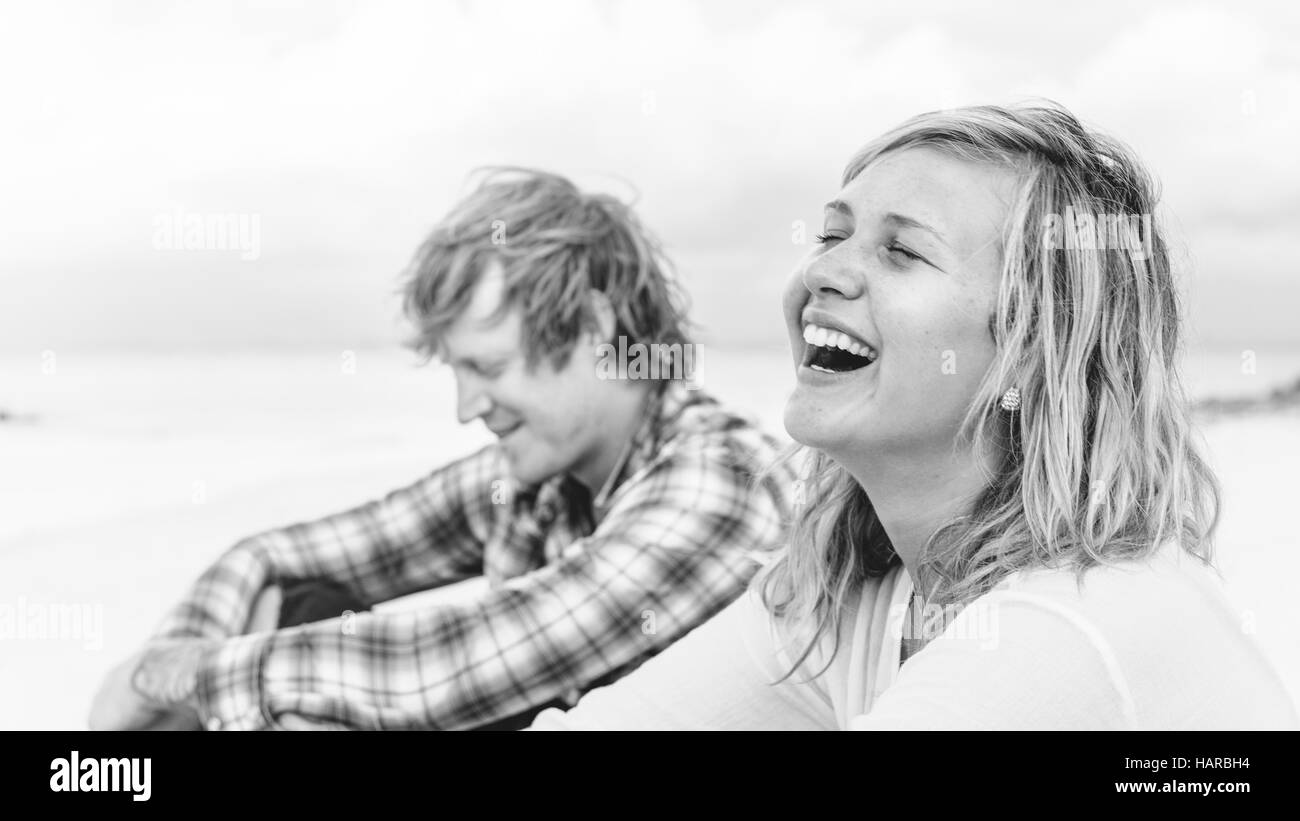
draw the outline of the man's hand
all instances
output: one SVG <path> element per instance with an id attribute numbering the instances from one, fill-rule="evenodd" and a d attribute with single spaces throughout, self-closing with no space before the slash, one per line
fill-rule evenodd
<path id="1" fill-rule="evenodd" d="M 88 725 L 93 730 L 196 730 L 200 728 L 199 717 L 194 705 L 197 674 L 202 657 L 212 645 L 210 641 L 195 639 L 170 639 L 151 642 L 144 649 L 110 671 L 93 702 Z"/>

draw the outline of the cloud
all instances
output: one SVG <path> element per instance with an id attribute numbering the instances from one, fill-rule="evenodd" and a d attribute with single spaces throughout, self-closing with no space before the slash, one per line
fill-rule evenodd
<path id="1" fill-rule="evenodd" d="M 1220 277 L 1249 243 L 1249 281 L 1292 296 L 1298 252 L 1289 246 L 1300 171 L 1290 157 L 1297 119 L 1296 15 L 1279 5 L 1254 14 L 1247 7 L 1091 5 L 1045 21 L 1033 3 L 994 16 L 961 3 L 913 6 L 569 2 L 549 3 L 213 5 L 24 5 L 7 10 L 0 31 L 0 73 L 24 79 L 5 89 L 15 127 L 0 134 L 0 167 L 7 185 L 0 209 L 9 239 L 0 250 L 0 344 L 40 349 L 57 344 L 359 344 L 396 339 L 393 279 L 429 226 L 463 193 L 467 172 L 490 162 L 541 165 L 621 194 L 636 188 L 640 212 L 670 248 L 696 297 L 697 319 L 719 338 L 777 343 L 774 295 L 806 248 L 790 241 L 795 220 L 815 221 L 851 152 L 873 135 L 917 111 L 968 102 L 1012 101 L 1027 95 L 1051 95 L 1134 145 L 1160 175 L 1201 277 Z M 176 212 L 259 214 L 264 252 L 252 263 L 222 252 L 160 253 L 149 242 L 154 217 Z M 1221 336 L 1259 327 L 1242 314 L 1203 301 L 1192 282 L 1199 328 Z M 1268 333 L 1295 334 L 1293 324 L 1278 316 Z"/>

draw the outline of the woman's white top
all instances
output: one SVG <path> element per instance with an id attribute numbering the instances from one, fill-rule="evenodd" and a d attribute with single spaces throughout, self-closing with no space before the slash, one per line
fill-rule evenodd
<path id="1" fill-rule="evenodd" d="M 1014 574 L 961 611 L 937 637 L 899 667 L 902 625 L 913 581 L 900 566 L 866 584 L 843 620 L 839 649 L 823 675 L 808 679 L 829 658 L 830 642 L 824 642 L 795 675 L 775 684 L 790 668 L 792 655 L 753 591 L 621 680 L 590 692 L 570 711 L 548 710 L 538 716 L 531 729 L 1298 729 L 1300 719 L 1281 679 L 1243 626 L 1243 614 L 1230 604 L 1214 571 L 1173 545 L 1142 561 L 1089 569 L 1080 587 L 1073 570 L 1035 569 Z"/>

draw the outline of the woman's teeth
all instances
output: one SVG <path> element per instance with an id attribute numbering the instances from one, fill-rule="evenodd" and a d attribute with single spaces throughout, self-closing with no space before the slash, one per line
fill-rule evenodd
<path id="1" fill-rule="evenodd" d="M 812 369 L 832 373 L 858 369 L 874 362 L 878 357 L 878 353 L 869 345 L 853 338 L 843 332 L 809 323 L 804 328 L 803 336 L 806 343 L 812 348 L 809 365 Z"/>

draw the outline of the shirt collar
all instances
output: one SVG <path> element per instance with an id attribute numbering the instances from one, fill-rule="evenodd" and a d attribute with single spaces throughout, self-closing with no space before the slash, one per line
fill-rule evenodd
<path id="1" fill-rule="evenodd" d="M 598 519 L 624 481 L 648 465 L 669 433 L 669 429 L 688 405 L 706 399 L 702 390 L 688 390 L 681 380 L 665 380 L 654 387 L 648 397 L 642 421 L 633 435 L 624 446 L 610 474 L 590 503 Z M 574 479 L 566 473 L 545 481 L 530 492 L 526 490 L 516 501 L 545 508 L 558 506 L 566 495 L 566 485 Z"/>
<path id="2" fill-rule="evenodd" d="M 593 498 L 593 505 L 597 511 L 602 510 L 625 478 L 636 473 L 646 463 L 656 450 L 667 418 L 671 418 L 671 414 L 666 414 L 670 405 L 680 405 L 680 401 L 673 402 L 675 382 L 667 382 L 656 385 L 647 398 L 642 421 L 633 435 L 625 444 L 612 470 L 600 490 Z"/>

